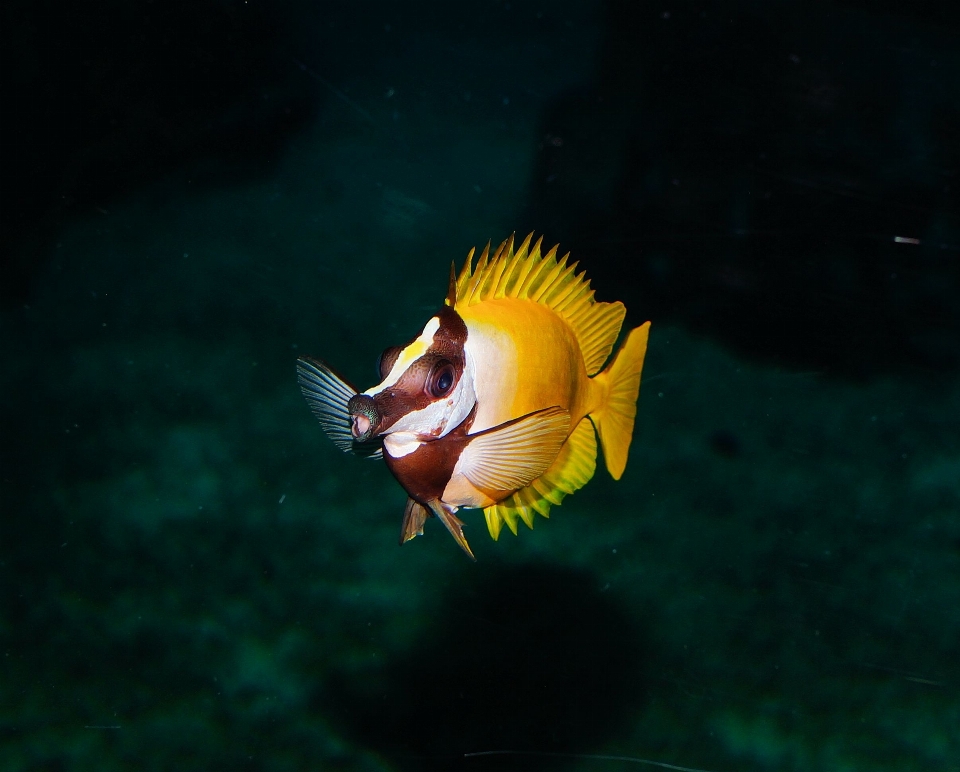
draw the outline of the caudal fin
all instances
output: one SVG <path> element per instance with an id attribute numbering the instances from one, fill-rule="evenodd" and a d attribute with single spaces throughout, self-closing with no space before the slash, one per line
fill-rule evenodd
<path id="1" fill-rule="evenodd" d="M 614 479 L 620 479 L 625 468 L 632 436 L 641 379 L 641 373 L 647 346 L 650 321 L 631 331 L 611 363 L 596 377 L 608 380 L 608 399 L 601 408 L 590 415 L 597 429 L 607 469 Z"/>

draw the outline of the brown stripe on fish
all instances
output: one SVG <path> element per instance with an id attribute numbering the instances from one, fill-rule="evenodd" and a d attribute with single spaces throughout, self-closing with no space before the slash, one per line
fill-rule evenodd
<path id="1" fill-rule="evenodd" d="M 425 505 L 429 502 L 440 498 L 452 475 L 463 448 L 470 442 L 468 433 L 473 423 L 475 408 L 465 421 L 445 436 L 439 439 L 422 443 L 415 451 L 399 457 L 394 457 L 387 453 L 383 454 L 389 469 L 411 498 Z"/>
<path id="2" fill-rule="evenodd" d="M 380 421 L 371 430 L 372 435 L 386 433 L 397 421 L 410 414 L 424 409 L 433 403 L 450 395 L 459 382 L 464 370 L 464 346 L 467 336 L 467 328 L 459 314 L 449 306 L 443 306 L 435 318 L 439 323 L 432 337 L 432 341 L 424 353 L 409 364 L 399 377 L 392 383 L 385 377 L 383 383 L 390 385 L 372 388 L 365 393 L 372 398 Z M 397 354 L 390 352 L 390 359 L 403 361 L 403 352 L 420 342 L 419 337 Z"/>

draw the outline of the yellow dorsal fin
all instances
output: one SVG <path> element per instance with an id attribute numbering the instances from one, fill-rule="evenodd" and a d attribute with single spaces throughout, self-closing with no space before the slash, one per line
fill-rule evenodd
<path id="1" fill-rule="evenodd" d="M 541 250 L 542 237 L 531 246 L 532 232 L 515 250 L 513 234 L 501 244 L 491 258 L 489 242 L 484 249 L 474 269 L 473 264 L 474 249 L 470 251 L 456 282 L 448 294 L 447 303 L 459 310 L 491 299 L 512 298 L 535 302 L 551 309 L 570 325 L 579 342 L 588 376 L 596 374 L 609 357 L 620 330 L 626 310 L 621 303 L 602 303 L 596 301 L 584 272 L 576 273 L 577 263 L 568 264 L 569 253 L 558 260 L 556 245 L 543 256 Z"/>

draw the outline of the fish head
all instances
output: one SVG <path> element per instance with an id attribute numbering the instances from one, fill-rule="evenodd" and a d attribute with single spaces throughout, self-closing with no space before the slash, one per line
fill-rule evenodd
<path id="1" fill-rule="evenodd" d="M 420 335 L 405 346 L 394 346 L 385 350 L 379 360 L 381 383 L 350 399 L 347 407 L 350 414 L 352 436 L 362 442 L 374 437 L 403 432 L 420 441 L 442 438 L 463 422 L 474 408 L 476 401 L 473 379 L 464 349 L 468 330 L 458 313 L 445 305 L 442 310 L 428 321 Z"/>

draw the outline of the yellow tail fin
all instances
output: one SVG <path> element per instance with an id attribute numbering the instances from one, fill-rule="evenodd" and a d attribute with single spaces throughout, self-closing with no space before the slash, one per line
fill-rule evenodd
<path id="1" fill-rule="evenodd" d="M 612 362 L 595 378 L 608 380 L 608 396 L 604 405 L 590 415 L 598 432 L 607 469 L 615 480 L 621 477 L 625 468 L 632 436 L 641 379 L 641 373 L 647 346 L 650 321 L 631 330 Z"/>

